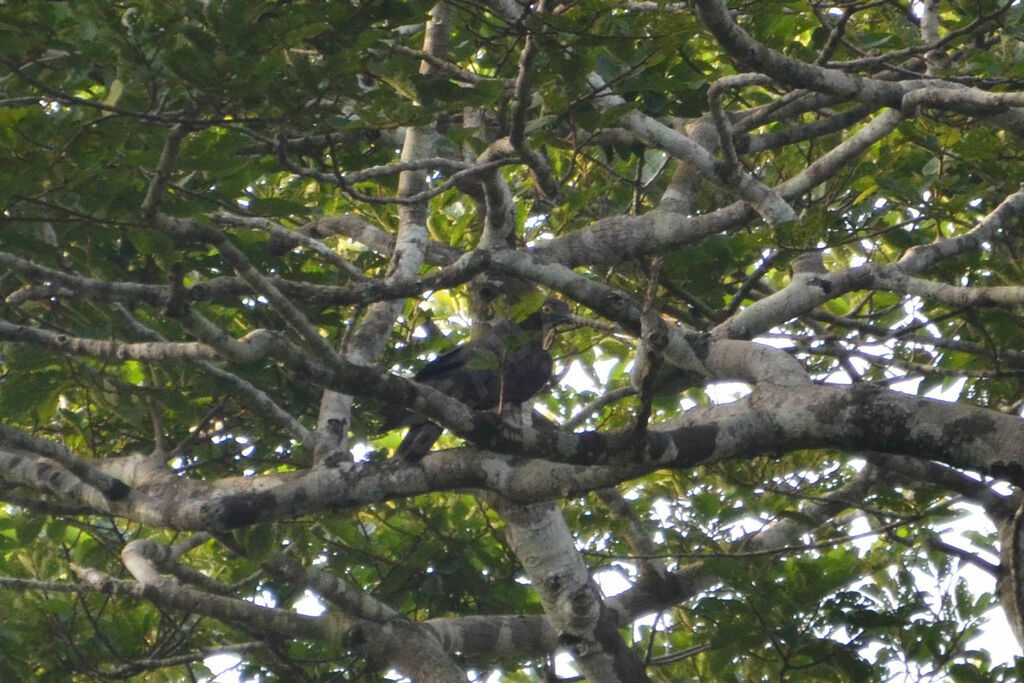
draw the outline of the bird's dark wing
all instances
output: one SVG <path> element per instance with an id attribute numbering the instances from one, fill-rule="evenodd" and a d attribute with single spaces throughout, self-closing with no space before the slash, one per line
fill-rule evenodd
<path id="1" fill-rule="evenodd" d="M 487 387 L 488 373 L 473 370 L 482 353 L 477 342 L 467 342 L 437 357 L 416 373 L 415 380 L 428 385 L 462 402 L 475 407 L 487 407 L 488 395 L 496 391 Z M 407 462 L 417 462 L 426 455 L 443 432 L 441 427 L 415 412 L 407 412 L 399 424 L 407 424 L 409 428 L 395 452 L 395 456 Z M 491 370 L 490 375 L 497 376 L 496 370 Z"/>
<path id="2" fill-rule="evenodd" d="M 570 319 L 567 306 L 559 300 L 546 300 L 544 306 L 521 323 L 505 320 L 493 326 L 491 330 L 477 340 L 466 342 L 439 356 L 422 368 L 415 376 L 416 381 L 424 383 L 478 410 L 521 403 L 532 397 L 549 381 L 552 370 L 552 360 L 543 343 L 545 334 L 556 325 Z M 417 461 L 425 455 L 442 432 L 440 427 L 415 413 L 407 413 L 404 423 L 411 426 L 395 454 L 408 461 Z"/>
<path id="3" fill-rule="evenodd" d="M 418 371 L 414 376 L 415 381 L 427 384 L 441 391 L 450 391 L 446 384 L 452 384 L 457 381 L 451 375 L 463 367 L 472 353 L 473 341 L 465 344 L 457 346 L 438 356 Z M 385 405 L 382 410 L 384 416 L 383 429 L 387 431 L 404 426 L 412 426 L 425 420 L 421 416 L 406 409 Z"/>
<path id="4" fill-rule="evenodd" d="M 474 342 L 467 342 L 452 349 L 438 356 L 422 368 L 415 374 L 414 379 L 419 382 L 430 383 L 430 379 L 438 377 L 451 370 L 463 367 L 473 358 L 477 343 Z"/>
<path id="5" fill-rule="evenodd" d="M 414 376 L 417 381 L 427 384 L 474 408 L 485 409 L 498 405 L 501 389 L 501 369 L 506 353 L 502 342 L 508 335 L 508 325 L 498 325 L 480 339 L 465 343 L 436 358 Z"/>

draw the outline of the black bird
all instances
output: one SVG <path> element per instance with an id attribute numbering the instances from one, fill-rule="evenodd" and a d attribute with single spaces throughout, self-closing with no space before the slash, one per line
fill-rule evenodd
<path id="1" fill-rule="evenodd" d="M 553 364 L 547 349 L 547 338 L 558 325 L 572 322 L 570 310 L 564 302 L 548 297 L 538 310 L 518 324 L 510 319 L 499 322 L 480 338 L 461 344 L 430 362 L 415 375 L 415 380 L 428 385 L 478 410 L 484 410 L 522 403 L 532 397 L 550 380 Z M 409 412 L 391 428 L 408 424 L 410 428 L 394 455 L 413 463 L 425 456 L 444 430 L 420 414 Z"/>

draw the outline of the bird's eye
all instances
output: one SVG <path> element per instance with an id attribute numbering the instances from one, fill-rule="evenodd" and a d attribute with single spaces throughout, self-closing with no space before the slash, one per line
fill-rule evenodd
<path id="1" fill-rule="evenodd" d="M 544 305 L 542 308 L 543 313 L 548 314 L 552 313 L 553 309 L 551 305 Z"/>

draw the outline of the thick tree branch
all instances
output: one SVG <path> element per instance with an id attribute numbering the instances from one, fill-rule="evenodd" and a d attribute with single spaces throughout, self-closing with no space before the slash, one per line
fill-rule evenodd
<path id="1" fill-rule="evenodd" d="M 611 613 L 604 609 L 599 591 L 575 547 L 573 536 L 558 507 L 552 503 L 520 505 L 503 502 L 497 508 L 505 521 L 507 538 L 539 596 L 546 615 L 563 643 L 567 645 L 587 678 L 593 681 L 649 681 L 641 661 L 627 647 L 613 622 Z"/>

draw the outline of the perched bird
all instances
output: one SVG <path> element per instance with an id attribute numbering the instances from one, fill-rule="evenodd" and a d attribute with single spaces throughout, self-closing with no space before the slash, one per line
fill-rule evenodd
<path id="1" fill-rule="evenodd" d="M 463 343 L 430 362 L 415 375 L 415 380 L 428 385 L 478 410 L 499 409 L 528 400 L 550 380 L 553 364 L 547 349 L 550 334 L 559 325 L 571 322 L 571 313 L 566 304 L 558 299 L 547 298 L 538 310 L 521 322 L 506 320 L 499 322 L 480 338 Z M 408 412 L 392 428 L 404 425 L 411 427 L 394 454 L 407 461 L 414 462 L 425 456 L 442 432 L 442 428 L 418 413 Z"/>

